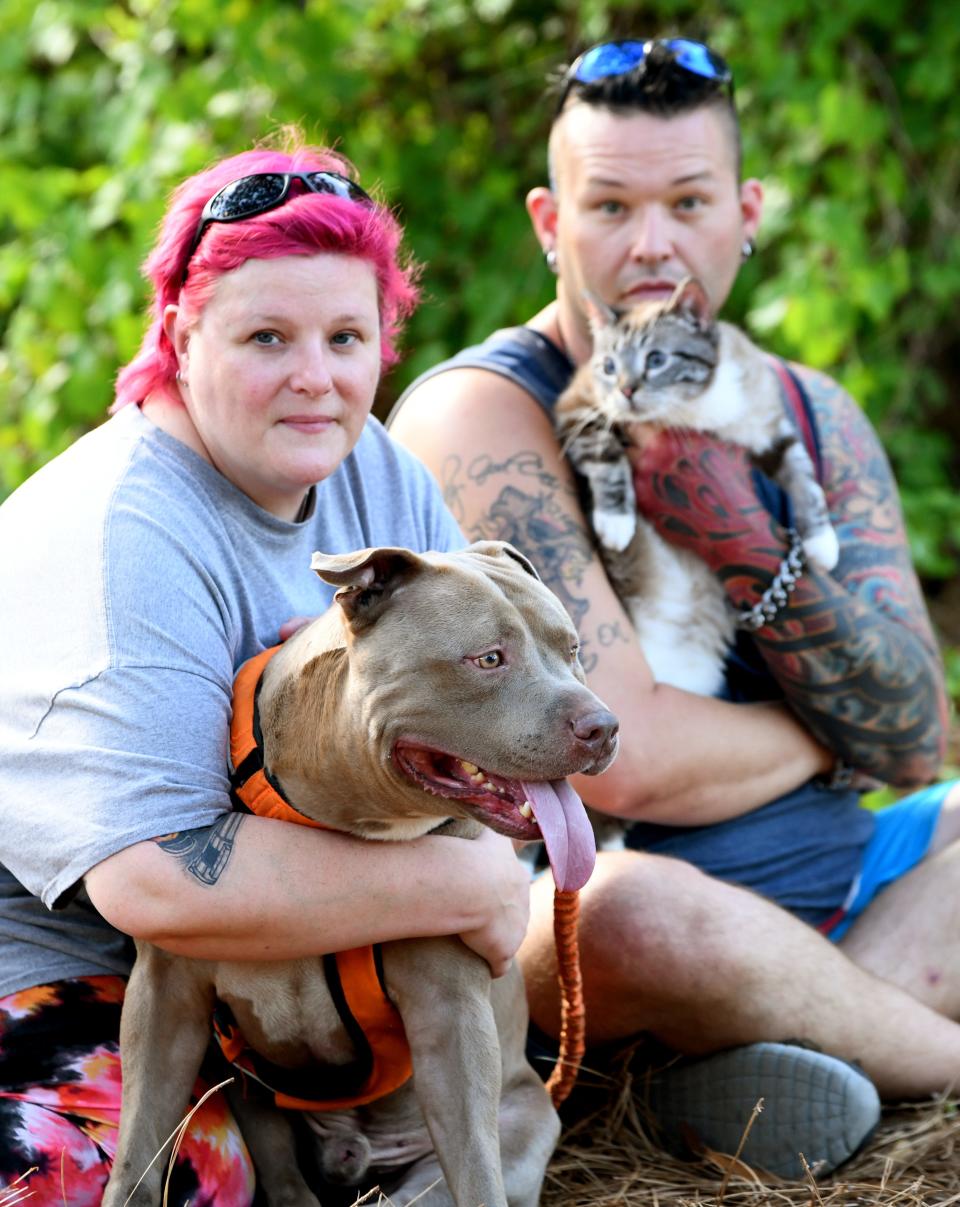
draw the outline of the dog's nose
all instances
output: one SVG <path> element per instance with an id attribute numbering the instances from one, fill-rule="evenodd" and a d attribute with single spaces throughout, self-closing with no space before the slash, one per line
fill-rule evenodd
<path id="1" fill-rule="evenodd" d="M 599 754 L 612 740 L 618 732 L 619 726 L 617 718 L 606 709 L 595 709 L 574 718 L 571 722 L 574 736 L 578 743 L 594 754 Z"/>

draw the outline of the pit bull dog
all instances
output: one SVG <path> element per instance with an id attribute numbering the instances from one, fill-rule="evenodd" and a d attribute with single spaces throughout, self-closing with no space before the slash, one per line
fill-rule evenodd
<path id="1" fill-rule="evenodd" d="M 290 1115 L 309 1125 L 324 1181 L 366 1188 L 379 1183 L 397 1207 L 416 1199 L 420 1207 L 535 1207 L 560 1124 L 542 1083 L 525 1058 L 527 1010 L 519 968 L 494 981 L 485 962 L 455 937 L 392 942 L 340 956 L 272 963 L 195 961 L 140 942 L 122 1015 L 123 1098 L 118 1148 L 103 1207 L 160 1203 L 162 1180 L 158 1161 L 135 1192 L 134 1185 L 183 1115 L 210 1033 L 211 1003 L 230 1012 L 220 1029 L 250 1046 L 243 1092 L 230 1098 L 271 1207 L 319 1207 L 298 1166 Z M 617 753 L 617 721 L 584 685 L 575 630 L 561 605 L 522 555 L 502 542 L 480 542 L 452 556 L 383 548 L 336 556 L 314 555 L 313 570 L 338 589 L 335 607 L 266 657 L 256 702 L 265 782 L 303 819 L 374 841 L 399 841 L 438 831 L 475 838 L 483 824 L 518 840 L 544 839 L 558 888 L 576 889 L 588 879 L 595 855 L 590 825 L 565 776 L 604 771 Z M 259 1092 L 266 1061 L 296 1082 L 271 1097 Z M 362 1086 L 352 1099 L 344 1088 L 359 1063 Z M 369 1097 L 377 1079 L 386 1096 Z M 374 1039 L 357 1030 L 366 1018 Z"/>

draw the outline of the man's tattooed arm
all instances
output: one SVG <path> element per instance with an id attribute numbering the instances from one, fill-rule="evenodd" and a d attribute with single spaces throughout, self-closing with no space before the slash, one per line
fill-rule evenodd
<path id="1" fill-rule="evenodd" d="M 937 645 L 910 557 L 895 481 L 877 435 L 857 405 L 830 378 L 809 372 L 803 376 L 818 419 L 830 509 L 841 544 L 841 560 L 832 575 L 807 573 L 803 593 L 788 610 L 783 625 L 769 626 L 758 634 L 760 648 L 796 709 L 816 734 L 849 763 L 893 784 L 925 782 L 936 774 L 943 756 L 947 725 L 947 700 Z"/>
<path id="2" fill-rule="evenodd" d="M 515 474 L 528 478 L 549 494 L 563 488 L 557 477 L 544 469 L 542 457 L 534 450 L 526 450 L 499 461 L 486 455 L 475 458 L 464 472 L 462 459 L 456 453 L 445 457 L 440 473 L 440 484 L 445 503 L 458 522 L 463 524 L 465 519 L 464 490 L 468 483 L 479 487 L 498 475 Z"/>
<path id="3" fill-rule="evenodd" d="M 187 874 L 206 886 L 214 886 L 225 870 L 232 854 L 236 835 L 245 815 L 238 813 L 227 813 L 210 826 L 160 836 L 153 840 L 161 849 L 174 856 L 180 861 Z"/>
<path id="4" fill-rule="evenodd" d="M 936 647 L 909 554 L 894 480 L 875 432 L 854 402 L 831 380 L 810 372 L 804 377 L 818 416 L 831 516 L 841 543 L 841 560 L 832 575 L 807 569 L 782 614 L 755 634 L 757 646 L 791 706 L 816 738 L 851 765 L 887 782 L 907 785 L 933 778 L 942 757 L 947 701 Z M 732 604 L 752 606 L 775 574 L 786 545 L 783 530 L 758 502 L 743 451 L 702 436 L 663 440 L 639 453 L 636 480 L 639 506 L 667 539 L 702 556 L 724 583 Z"/>
<path id="5" fill-rule="evenodd" d="M 457 458 L 449 458 L 444 483 L 446 495 L 457 497 L 465 485 L 497 488 L 497 477 L 509 478 L 493 496 L 487 508 L 464 532 L 473 540 L 506 540 L 532 560 L 545 584 L 558 596 L 578 629 L 581 639 L 581 664 L 588 673 L 595 668 L 600 650 L 622 642 L 634 641 L 627 621 L 592 624 L 589 615 L 590 603 L 584 582 L 587 566 L 596 555 L 593 540 L 581 519 L 575 491 L 546 469 L 539 453 L 525 449 L 500 462 L 489 456 L 477 457 L 462 470 Z"/>

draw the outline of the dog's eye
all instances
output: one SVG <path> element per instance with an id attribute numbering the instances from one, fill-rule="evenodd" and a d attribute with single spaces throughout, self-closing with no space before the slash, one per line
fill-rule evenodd
<path id="1" fill-rule="evenodd" d="M 470 660 L 481 669 L 494 669 L 502 665 L 504 661 L 502 653 L 498 650 L 491 650 Z"/>
<path id="2" fill-rule="evenodd" d="M 580 648 L 579 644 L 576 644 L 571 647 L 570 651 L 571 661 L 578 661 L 579 659 Z"/>

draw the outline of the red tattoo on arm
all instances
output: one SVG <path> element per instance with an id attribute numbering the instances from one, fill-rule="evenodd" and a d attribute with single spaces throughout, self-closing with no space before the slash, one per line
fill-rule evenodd
<path id="1" fill-rule="evenodd" d="M 633 453 L 634 481 L 638 507 L 665 540 L 698 555 L 723 582 L 732 604 L 738 607 L 754 603 L 776 573 L 789 543 L 784 529 L 762 505 L 755 490 L 752 465 L 748 454 L 741 448 L 702 433 L 670 430 L 657 432 Z"/>
<path id="2" fill-rule="evenodd" d="M 943 756 L 947 710 L 942 670 L 919 585 L 910 561 L 895 483 L 876 434 L 853 400 L 828 378 L 803 370 L 820 429 L 825 488 L 841 547 L 840 563 L 830 575 L 808 568 L 778 619 L 756 632 L 757 646 L 793 709 L 817 738 L 852 765 L 886 782 L 908 785 L 933 779 Z M 705 435 L 664 432 L 633 453 L 638 506 L 665 539 L 697 554 L 721 577 L 732 605 L 752 606 L 775 574 L 787 546 L 786 533 L 758 501 L 746 453 Z"/>

